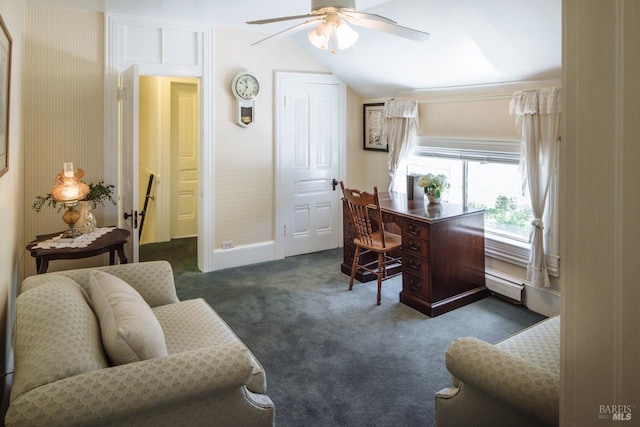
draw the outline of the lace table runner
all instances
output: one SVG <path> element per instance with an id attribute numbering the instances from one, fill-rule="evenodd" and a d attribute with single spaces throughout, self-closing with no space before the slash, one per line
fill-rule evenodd
<path id="1" fill-rule="evenodd" d="M 72 242 L 60 242 L 61 235 L 52 238 L 38 243 L 32 248 L 39 249 L 68 248 L 83 248 L 88 246 L 100 237 L 116 229 L 116 227 L 100 227 L 89 233 L 83 234 L 77 238 Z"/>

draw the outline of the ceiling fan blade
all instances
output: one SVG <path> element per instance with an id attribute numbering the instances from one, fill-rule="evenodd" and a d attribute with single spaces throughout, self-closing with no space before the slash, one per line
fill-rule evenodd
<path id="1" fill-rule="evenodd" d="M 384 32 L 405 38 L 419 42 L 424 42 L 429 38 L 430 34 L 422 31 L 413 29 L 399 25 L 377 20 L 366 19 L 362 18 L 358 19 L 344 18 L 355 25 L 375 30 Z"/>
<path id="2" fill-rule="evenodd" d="M 271 35 L 265 38 L 251 44 L 253 46 L 260 44 L 266 41 L 271 39 L 280 37 L 295 33 L 311 26 L 318 24 L 322 21 L 323 17 L 318 17 L 315 19 L 309 20 L 279 32 Z"/>
<path id="3" fill-rule="evenodd" d="M 341 15 L 355 19 L 365 19 L 377 21 L 384 22 L 391 24 L 397 24 L 397 22 L 390 19 L 377 14 L 353 11 L 340 11 L 340 15 Z"/>
<path id="4" fill-rule="evenodd" d="M 248 24 L 264 24 L 291 20 L 307 18 L 313 18 L 319 16 L 315 14 L 306 14 L 304 15 L 299 15 L 283 17 L 267 19 L 251 21 L 245 22 Z"/>

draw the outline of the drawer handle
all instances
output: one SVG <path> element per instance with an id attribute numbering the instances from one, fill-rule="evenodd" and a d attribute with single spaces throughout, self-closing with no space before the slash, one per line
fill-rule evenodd
<path id="1" fill-rule="evenodd" d="M 419 269 L 421 264 L 420 263 L 416 263 L 414 259 L 412 258 L 411 257 L 408 263 L 408 265 L 411 269 L 412 268 L 416 270 Z"/>
<path id="2" fill-rule="evenodd" d="M 418 235 L 419 231 L 419 228 L 414 225 L 415 224 L 410 224 L 408 228 L 408 232 L 411 234 L 416 235 Z"/>
<path id="3" fill-rule="evenodd" d="M 412 240 L 410 240 L 409 244 L 409 248 L 412 250 L 416 251 L 420 251 L 421 245 L 422 244 L 417 244 Z"/>
<path id="4" fill-rule="evenodd" d="M 415 279 L 411 278 L 409 281 L 409 288 L 414 292 L 415 292 L 421 289 L 422 285 L 421 281 L 416 281 Z"/>

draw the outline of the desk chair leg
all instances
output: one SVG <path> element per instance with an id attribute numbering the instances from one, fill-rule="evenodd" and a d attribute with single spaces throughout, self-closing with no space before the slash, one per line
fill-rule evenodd
<path id="1" fill-rule="evenodd" d="M 381 303 L 381 296 L 382 276 L 384 269 L 385 271 L 384 256 L 384 252 L 379 252 L 378 255 L 377 281 L 377 301 L 376 305 L 380 305 Z"/>
<path id="2" fill-rule="evenodd" d="M 354 280 L 359 258 L 360 252 L 360 247 L 356 246 L 352 268 L 350 279 L 349 287 L 349 291 L 351 291 L 353 287 Z"/>

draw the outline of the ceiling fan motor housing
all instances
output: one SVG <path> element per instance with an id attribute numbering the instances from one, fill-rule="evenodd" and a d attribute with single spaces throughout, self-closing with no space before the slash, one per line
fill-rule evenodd
<path id="1" fill-rule="evenodd" d="M 323 13 L 326 11 L 322 9 L 340 10 L 343 9 L 355 10 L 355 0 L 312 0 L 312 13 Z"/>

